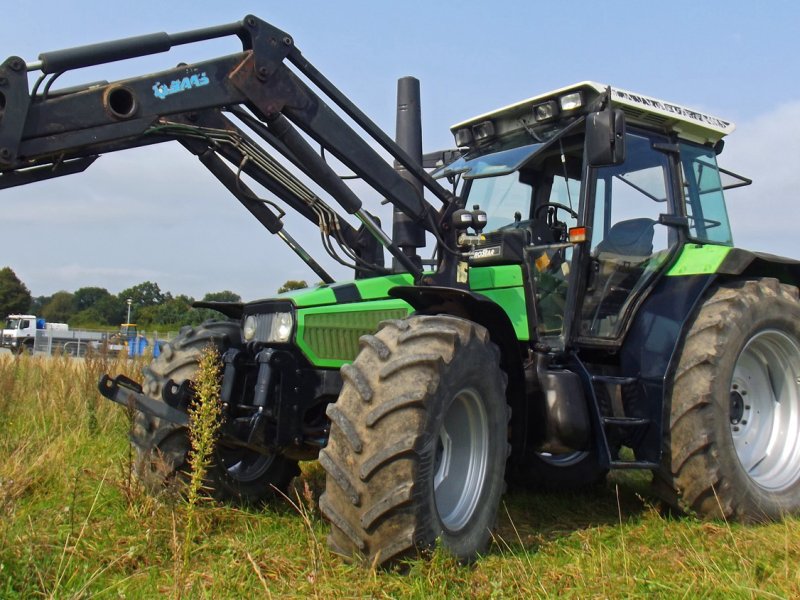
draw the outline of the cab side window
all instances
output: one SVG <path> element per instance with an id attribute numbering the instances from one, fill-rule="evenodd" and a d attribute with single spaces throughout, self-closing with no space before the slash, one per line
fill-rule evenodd
<path id="1" fill-rule="evenodd" d="M 723 194 L 723 188 L 714 150 L 707 147 L 681 143 L 680 148 L 684 198 L 687 216 L 689 217 L 689 233 L 692 238 L 702 242 L 707 242 L 732 246 L 733 242 Z"/>

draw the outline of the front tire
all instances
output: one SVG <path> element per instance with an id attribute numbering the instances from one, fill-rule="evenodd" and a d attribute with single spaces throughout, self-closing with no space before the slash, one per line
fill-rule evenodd
<path id="1" fill-rule="evenodd" d="M 278 491 L 286 490 L 292 477 L 298 473 L 297 463 L 278 455 L 265 455 L 246 449 L 227 449 L 218 445 L 215 449 L 213 462 L 207 471 L 205 487 L 215 499 L 242 504 L 256 504 L 271 498 Z M 188 460 L 190 445 L 188 428 L 137 411 L 131 431 L 131 440 L 136 453 L 135 472 L 151 493 L 157 494 L 183 483 L 190 466 Z M 227 348 L 239 346 L 241 337 L 239 324 L 227 322 L 208 322 L 196 328 L 185 327 L 177 337 L 163 347 L 161 354 L 145 369 L 144 392 L 155 400 L 162 401 L 162 390 L 170 379 L 177 385 L 195 377 L 201 352 L 208 345 L 214 346 L 221 355 Z"/>
<path id="2" fill-rule="evenodd" d="M 337 402 L 327 407 L 332 423 L 328 446 L 320 453 L 320 462 L 327 472 L 326 489 L 319 506 L 332 525 L 329 543 L 334 551 L 347 557 L 361 555 L 371 564 L 385 565 L 433 545 L 438 538 L 444 548 L 463 561 L 471 561 L 487 548 L 504 486 L 504 469 L 508 454 L 507 431 L 509 412 L 505 396 L 506 377 L 499 367 L 499 352 L 483 326 L 451 316 L 415 316 L 405 320 L 384 322 L 377 334 L 361 337 L 361 351 L 353 364 L 341 368 L 345 384 Z"/>
<path id="3" fill-rule="evenodd" d="M 705 518 L 724 518 L 747 522 L 779 519 L 800 509 L 800 311 L 797 287 L 782 285 L 775 279 L 764 278 L 723 284 L 706 300 L 687 335 L 674 378 L 670 411 L 669 431 L 664 443 L 662 466 L 655 479 L 675 507 Z"/>

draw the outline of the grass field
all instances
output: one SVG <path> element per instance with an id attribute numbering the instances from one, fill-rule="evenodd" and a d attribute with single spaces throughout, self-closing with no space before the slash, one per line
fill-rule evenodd
<path id="1" fill-rule="evenodd" d="M 505 499 L 496 538 L 487 555 L 471 566 L 457 565 L 441 550 L 406 565 L 405 572 L 382 572 L 348 565 L 325 549 L 326 527 L 314 504 L 324 480 L 317 463 L 304 464 L 295 497 L 260 510 L 243 510 L 202 502 L 188 515 L 187 503 L 149 498 L 132 477 L 126 411 L 101 398 L 94 390 L 101 372 L 126 373 L 136 379 L 141 365 L 125 361 L 49 359 L 0 355 L 0 598 L 223 598 L 286 597 L 465 598 L 469 597 L 676 598 L 800 598 L 800 520 L 789 520 L 776 524 L 746 527 L 663 516 L 643 474 L 614 475 L 604 487 L 579 495 L 510 494 Z"/>

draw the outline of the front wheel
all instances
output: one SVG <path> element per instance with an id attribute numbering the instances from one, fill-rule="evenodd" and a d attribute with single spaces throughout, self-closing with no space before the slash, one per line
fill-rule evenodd
<path id="1" fill-rule="evenodd" d="M 299 471 L 296 461 L 274 454 L 262 454 L 246 448 L 230 448 L 218 443 L 214 451 L 213 461 L 206 474 L 205 488 L 214 498 L 240 504 L 255 504 L 260 503 L 287 489 L 290 481 Z M 158 493 L 176 484 L 180 487 L 190 466 L 188 459 L 190 444 L 188 428 L 139 412 L 135 417 L 131 434 L 131 440 L 137 455 L 136 470 L 141 480 L 151 492 Z M 227 322 L 208 322 L 197 328 L 185 327 L 175 339 L 164 345 L 161 354 L 145 370 L 144 391 L 155 400 L 163 401 L 162 390 L 170 380 L 177 385 L 195 377 L 201 352 L 208 345 L 215 347 L 220 354 L 230 347 L 239 345 L 241 336 L 238 324 Z"/>
<path id="2" fill-rule="evenodd" d="M 361 351 L 353 364 L 341 368 L 345 384 L 339 398 L 327 411 L 332 423 L 328 447 L 320 453 L 320 462 L 327 472 L 326 489 L 319 506 L 332 525 L 329 542 L 333 550 L 349 558 L 359 553 L 371 564 L 386 564 L 442 541 L 442 546 L 462 561 L 470 561 L 487 548 L 504 486 L 504 469 L 508 454 L 507 431 L 509 412 L 505 396 L 506 377 L 499 367 L 499 352 L 483 326 L 451 316 L 415 316 L 408 319 L 383 323 L 378 333 L 361 337 Z"/>
<path id="3" fill-rule="evenodd" d="M 662 466 L 655 481 L 671 494 L 667 497 L 680 509 L 711 518 L 732 518 L 745 522 L 775 519 L 800 510 L 800 305 L 797 288 L 780 284 L 774 279 L 762 279 L 722 284 L 705 302 L 687 335 L 674 379 L 670 410 L 669 432 L 665 439 Z"/>

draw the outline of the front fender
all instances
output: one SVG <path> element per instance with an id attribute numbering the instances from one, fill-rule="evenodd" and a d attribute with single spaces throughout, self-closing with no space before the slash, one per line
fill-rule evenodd
<path id="1" fill-rule="evenodd" d="M 396 286 L 389 291 L 390 296 L 403 300 L 413 307 L 417 314 L 447 314 L 469 320 L 486 327 L 493 343 L 497 345 L 501 353 L 501 367 L 508 375 L 507 400 L 511 408 L 515 423 L 527 423 L 527 405 L 522 355 L 514 327 L 503 309 L 495 302 L 477 293 L 455 288 L 432 286 Z M 512 450 L 516 455 L 524 450 L 526 432 L 512 427 Z"/>

